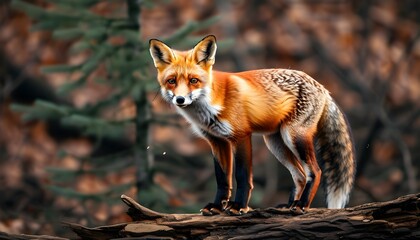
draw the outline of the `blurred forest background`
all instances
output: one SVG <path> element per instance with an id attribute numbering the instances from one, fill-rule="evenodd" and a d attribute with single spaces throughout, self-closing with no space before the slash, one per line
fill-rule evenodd
<path id="1" fill-rule="evenodd" d="M 200 0 L 196 1 L 176 0 L 103 1 L 99 0 L 33 0 L 23 1 L 0 1 L 0 232 L 67 235 L 67 230 L 61 227 L 60 221 L 76 222 L 91 226 L 129 221 L 119 200 L 121 194 L 132 196 L 146 206 L 158 211 L 175 212 L 196 212 L 215 196 L 215 183 L 211 153 L 207 144 L 192 134 L 186 122 L 160 98 L 155 72 L 148 51 L 148 39 L 160 38 L 176 49 L 189 49 L 206 34 L 215 34 L 219 42 L 215 69 L 227 71 L 238 71 L 262 68 L 290 68 L 304 71 L 324 85 L 346 113 L 352 127 L 358 159 L 357 180 L 348 206 L 374 201 L 382 201 L 418 191 L 420 157 L 420 0 L 347 1 L 343 0 L 321 1 Z M 290 174 L 267 150 L 260 135 L 253 138 L 254 174 L 254 188 L 251 207 L 267 207 L 286 202 L 292 183 Z M 321 188 L 312 207 L 325 207 Z"/>

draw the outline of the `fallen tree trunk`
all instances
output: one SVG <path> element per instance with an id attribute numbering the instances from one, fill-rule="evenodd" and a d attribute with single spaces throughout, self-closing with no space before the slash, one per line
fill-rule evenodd
<path id="1" fill-rule="evenodd" d="M 132 222 L 93 228 L 88 228 L 71 222 L 65 224 L 82 239 L 211 239 L 359 239 L 420 239 L 420 193 L 401 197 L 392 201 L 366 204 L 350 208 L 337 210 L 325 209 L 311 209 L 304 215 L 294 216 L 286 209 L 269 208 L 265 209 L 258 209 L 241 216 L 218 215 L 214 216 L 203 216 L 199 214 L 168 214 L 156 212 L 142 206 L 129 197 L 123 195 L 121 200 L 129 206 L 128 213 L 134 221 Z M 48 236 L 18 235 L 12 235 L 0 232 L 0 239 L 25 239 L 63 240 L 63 238 Z"/>
<path id="2" fill-rule="evenodd" d="M 123 195 L 122 199 L 129 207 L 128 214 L 133 218 L 134 222 L 94 228 L 89 228 L 75 224 L 67 225 L 83 239 L 106 239 L 110 238 L 121 239 L 134 237 L 152 239 L 281 239 L 389 239 L 413 239 L 420 238 L 420 193 L 398 198 L 392 201 L 380 203 L 370 203 L 350 208 L 337 210 L 325 209 L 310 209 L 305 215 L 295 216 L 286 209 L 278 209 L 272 208 L 256 210 L 241 216 L 218 215 L 214 216 L 203 216 L 199 214 L 166 214 L 153 211 L 142 206 L 129 197 Z"/>

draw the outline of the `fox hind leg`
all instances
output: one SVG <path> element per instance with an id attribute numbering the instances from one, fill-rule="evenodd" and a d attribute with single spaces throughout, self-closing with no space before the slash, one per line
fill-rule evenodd
<path id="1" fill-rule="evenodd" d="M 264 140 L 268 148 L 273 155 L 288 169 L 291 174 L 294 183 L 294 187 L 290 195 L 288 207 L 290 207 L 292 211 L 297 209 L 296 208 L 304 192 L 306 183 L 306 175 L 305 170 L 300 162 L 293 153 L 287 146 L 281 136 L 280 132 L 267 135 L 264 135 Z"/>
<path id="2" fill-rule="evenodd" d="M 315 150 L 313 142 L 313 135 L 311 129 L 299 128 L 295 127 L 291 128 L 282 128 L 281 131 L 282 137 L 285 143 L 302 165 L 303 166 L 306 178 L 306 183 L 303 191 L 298 203 L 299 206 L 304 212 L 305 208 L 309 208 L 309 207 L 314 198 L 319 186 L 321 178 L 321 170 L 318 164 L 316 159 Z"/>

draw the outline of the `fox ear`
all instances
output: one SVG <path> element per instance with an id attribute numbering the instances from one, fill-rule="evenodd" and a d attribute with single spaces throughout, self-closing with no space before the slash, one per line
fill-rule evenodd
<path id="1" fill-rule="evenodd" d="M 197 64 L 203 63 L 211 65 L 213 65 L 215 61 L 215 56 L 217 48 L 216 41 L 216 39 L 214 35 L 209 35 L 201 40 L 194 48 L 193 51 L 193 56 Z"/>
<path id="2" fill-rule="evenodd" d="M 175 58 L 175 56 L 171 48 L 162 42 L 156 39 L 151 39 L 149 42 L 149 47 L 150 53 L 153 59 L 155 67 L 157 68 L 163 65 L 170 64 Z"/>

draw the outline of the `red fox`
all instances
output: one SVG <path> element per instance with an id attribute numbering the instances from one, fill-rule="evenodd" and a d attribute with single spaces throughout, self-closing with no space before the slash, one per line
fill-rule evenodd
<path id="1" fill-rule="evenodd" d="M 354 180 L 356 165 L 350 128 L 345 117 L 327 91 L 322 85 L 303 72 L 285 69 L 265 69 L 233 73 L 213 71 L 217 46 L 215 37 L 211 35 L 204 38 L 190 51 L 176 51 L 157 39 L 150 39 L 150 52 L 157 70 L 157 76 L 163 98 L 170 103 L 176 106 L 176 110 L 190 123 L 194 131 L 207 140 L 211 147 L 214 159 L 217 190 L 214 202 L 207 204 L 201 211 L 203 215 L 215 215 L 225 211 L 230 214 L 237 215 L 247 213 L 250 209 L 248 205 L 253 187 L 252 172 L 252 157 L 251 136 L 253 132 L 262 133 L 267 147 L 290 172 L 295 186 L 288 205 L 293 214 L 303 214 L 311 205 L 320 183 L 322 170 L 328 208 L 342 208 L 346 205 Z M 231 202 L 232 180 L 234 170 L 237 187 L 235 200 Z M 319 167 L 316 156 L 321 166 Z"/>

